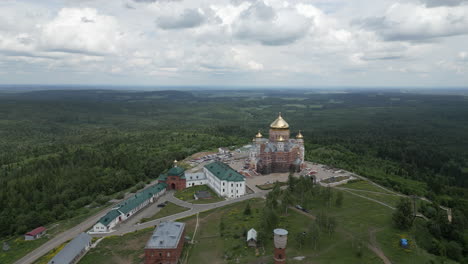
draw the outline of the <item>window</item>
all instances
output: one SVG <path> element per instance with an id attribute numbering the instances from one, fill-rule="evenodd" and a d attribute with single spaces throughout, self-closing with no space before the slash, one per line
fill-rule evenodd
<path id="1" fill-rule="evenodd" d="M 222 192 L 225 192 L 225 189 L 222 189 Z"/>
<path id="2" fill-rule="evenodd" d="M 167 252 L 167 257 L 170 257 L 170 252 Z"/>
<path id="3" fill-rule="evenodd" d="M 231 183 L 231 187 L 233 187 L 233 183 Z"/>
<path id="4" fill-rule="evenodd" d="M 162 257 L 162 253 L 160 251 L 159 256 Z"/>

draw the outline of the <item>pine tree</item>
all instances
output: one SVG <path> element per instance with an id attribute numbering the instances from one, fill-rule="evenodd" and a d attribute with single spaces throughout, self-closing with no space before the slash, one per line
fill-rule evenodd
<path id="1" fill-rule="evenodd" d="M 394 213 L 393 214 L 393 221 L 396 227 L 402 230 L 406 230 L 410 228 L 412 224 L 413 220 L 413 213 L 412 209 L 411 202 L 408 198 L 401 198 Z"/>

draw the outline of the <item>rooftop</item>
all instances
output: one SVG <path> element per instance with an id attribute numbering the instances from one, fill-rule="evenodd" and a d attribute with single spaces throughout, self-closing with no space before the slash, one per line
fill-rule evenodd
<path id="1" fill-rule="evenodd" d="M 252 240 L 250 239 L 257 240 L 257 231 L 253 228 L 252 228 L 248 231 L 247 236 L 247 241 Z"/>
<path id="2" fill-rule="evenodd" d="M 229 166 L 221 162 L 217 161 L 206 165 L 204 167 L 214 175 L 221 180 L 228 181 L 245 181 L 245 177 L 233 169 Z"/>
<path id="3" fill-rule="evenodd" d="M 150 248 L 151 249 L 161 249 L 176 248 L 180 240 L 186 224 L 179 222 L 161 222 L 156 228 L 151 237 L 148 241 L 145 247 L 146 249 Z"/>
<path id="4" fill-rule="evenodd" d="M 137 193 L 133 196 L 119 204 L 118 206 L 118 210 L 125 214 L 126 214 L 131 211 L 135 208 L 137 207 L 152 196 L 160 192 L 166 188 L 168 184 L 164 183 L 159 183 L 149 187 L 142 191 Z"/>
<path id="5" fill-rule="evenodd" d="M 279 113 L 278 118 L 270 124 L 270 128 L 275 129 L 287 129 L 289 128 L 289 124 L 282 118 L 281 113 Z"/>
<path id="6" fill-rule="evenodd" d="M 169 170 L 167 174 L 170 176 L 182 176 L 185 170 L 184 169 L 184 168 L 176 166 L 175 166 L 170 169 Z"/>
<path id="7" fill-rule="evenodd" d="M 38 227 L 27 233 L 25 234 L 29 236 L 34 236 L 41 233 L 45 231 L 46 229 L 45 227 L 41 226 L 42 227 Z"/>
<path id="8" fill-rule="evenodd" d="M 106 226 L 116 218 L 120 215 L 120 211 L 119 213 L 118 210 L 114 209 L 110 211 L 105 215 L 106 216 L 101 217 L 99 221 L 97 221 L 105 226 Z"/>
<path id="9" fill-rule="evenodd" d="M 91 241 L 91 237 L 87 234 L 85 233 L 81 233 L 70 242 L 56 255 L 47 263 L 49 264 L 53 264 L 72 263 L 73 259 L 80 254 L 81 251 L 86 248 Z"/>

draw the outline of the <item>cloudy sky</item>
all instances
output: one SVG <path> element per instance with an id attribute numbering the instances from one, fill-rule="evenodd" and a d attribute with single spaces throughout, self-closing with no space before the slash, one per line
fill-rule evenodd
<path id="1" fill-rule="evenodd" d="M 0 0 L 0 84 L 82 84 L 149 85 L 305 86 L 310 87 L 335 86 L 394 86 L 401 87 L 468 86 L 468 0 L 237 0 Z"/>

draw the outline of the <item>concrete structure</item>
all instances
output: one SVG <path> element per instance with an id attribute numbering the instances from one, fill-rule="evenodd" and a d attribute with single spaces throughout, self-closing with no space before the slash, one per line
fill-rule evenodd
<path id="1" fill-rule="evenodd" d="M 145 264 L 177 264 L 181 254 L 183 248 L 185 233 L 185 224 L 180 222 L 164 222 L 159 224 L 148 241 L 145 247 Z"/>
<path id="2" fill-rule="evenodd" d="M 159 183 L 149 187 L 120 203 L 99 220 L 92 228 L 92 233 L 104 233 L 111 232 L 113 227 L 119 223 L 124 221 L 130 217 L 149 204 L 154 202 L 160 196 L 165 193 L 167 187 L 166 183 Z"/>
<path id="3" fill-rule="evenodd" d="M 279 229 L 274 229 L 274 247 L 275 245 L 274 254 L 274 263 L 277 264 L 282 264 L 286 263 L 286 255 L 285 250 L 287 243 L 287 236 L 288 232 L 287 230 L 278 228 Z"/>
<path id="4" fill-rule="evenodd" d="M 84 255 L 91 245 L 91 237 L 85 233 L 81 233 L 64 247 L 63 249 L 48 262 L 48 264 L 70 264 L 77 263 L 81 257 Z"/>
<path id="5" fill-rule="evenodd" d="M 279 172 L 300 171 L 305 167 L 304 158 L 305 153 L 303 136 L 300 131 L 296 136 L 296 139 L 290 139 L 290 134 L 289 125 L 282 117 L 280 112 L 277 119 L 271 123 L 269 133 L 269 139 L 263 138 L 263 135 L 259 131 L 253 140 L 253 146 L 250 150 L 249 157 L 249 167 L 250 169 L 262 174 L 267 174 Z"/>
<path id="6" fill-rule="evenodd" d="M 45 234 L 47 229 L 45 227 L 41 226 L 41 227 L 36 228 L 29 232 L 25 234 L 25 240 L 35 240 L 41 237 Z"/>
<path id="7" fill-rule="evenodd" d="M 247 243 L 249 247 L 256 247 L 257 239 L 257 232 L 256 230 L 252 228 L 247 233 Z"/>
<path id="8" fill-rule="evenodd" d="M 233 169 L 229 166 L 221 162 L 217 161 L 218 162 L 213 162 L 204 166 L 203 170 L 208 180 L 208 184 L 218 195 L 230 198 L 236 198 L 241 196 L 245 194 L 246 192 L 245 177 Z"/>

